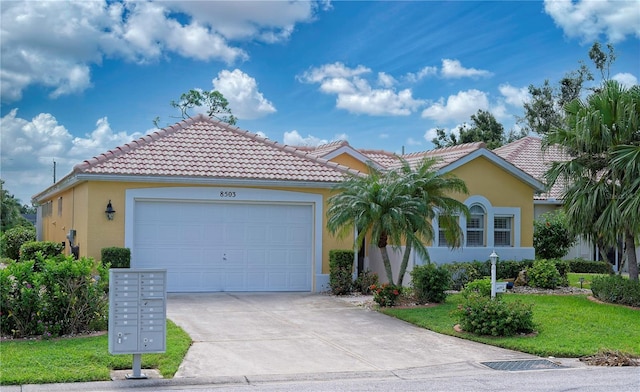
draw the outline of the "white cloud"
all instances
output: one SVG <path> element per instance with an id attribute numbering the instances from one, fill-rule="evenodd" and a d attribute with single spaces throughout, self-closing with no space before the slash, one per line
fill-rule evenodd
<path id="1" fill-rule="evenodd" d="M 437 102 L 423 110 L 422 117 L 431 119 L 441 123 L 445 123 L 451 121 L 455 121 L 459 122 L 468 120 L 472 114 L 474 114 L 480 109 L 485 110 L 489 110 L 489 100 L 486 93 L 475 89 L 464 91 L 460 91 L 458 94 L 449 96 L 446 101 L 442 98 Z"/>
<path id="2" fill-rule="evenodd" d="M 610 43 L 620 42 L 630 35 L 640 38 L 640 15 L 638 1 L 604 0 L 592 1 L 580 0 L 576 1 L 568 0 L 545 0 L 544 11 L 551 16 L 556 24 L 561 28 L 567 36 L 578 38 L 585 42 L 597 40 L 601 35 L 605 35 Z"/>
<path id="3" fill-rule="evenodd" d="M 418 82 L 428 76 L 435 75 L 438 73 L 438 68 L 433 66 L 427 66 L 425 67 L 424 67 L 416 73 L 407 73 L 405 76 L 406 80 L 412 83 Z"/>
<path id="4" fill-rule="evenodd" d="M 320 85 L 320 92 L 337 95 L 336 108 L 344 109 L 352 113 L 374 115 L 409 115 L 420 107 L 424 102 L 412 98 L 412 91 L 408 89 L 397 91 L 390 86 L 395 83 L 395 79 L 386 73 L 379 73 L 377 82 L 387 87 L 379 89 L 372 88 L 370 82 L 361 76 L 371 73 L 370 69 L 360 65 L 355 68 L 350 68 L 339 62 L 310 69 L 297 77 L 299 81 L 307 83 L 316 83 Z"/>
<path id="5" fill-rule="evenodd" d="M 379 72 L 378 75 L 378 84 L 383 87 L 386 88 L 390 88 L 394 86 L 397 82 L 392 76 L 388 74 L 383 72 Z"/>
<path id="6" fill-rule="evenodd" d="M 104 58 L 120 58 L 138 63 L 147 63 L 161 60 L 172 54 L 205 61 L 216 60 L 229 64 L 247 59 L 247 53 L 230 42 L 242 40 L 259 40 L 269 43 L 289 39 L 297 23 L 310 22 L 321 7 L 317 2 L 254 2 L 249 5 L 245 2 L 151 2 L 147 1 L 125 2 L 109 2 L 103 1 L 8 1 L 2 3 L 0 45 L 3 62 L 0 77 L 1 98 L 4 103 L 20 100 L 23 90 L 31 85 L 41 85 L 50 89 L 52 98 L 67 94 L 80 93 L 91 86 L 91 66 L 101 63 Z"/>
<path id="7" fill-rule="evenodd" d="M 310 135 L 306 137 L 302 137 L 296 130 L 292 130 L 294 131 L 284 133 L 284 137 L 283 142 L 285 145 L 298 146 L 308 146 L 313 147 L 328 143 L 327 139 L 321 139 L 317 137 Z"/>
<path id="8" fill-rule="evenodd" d="M 480 70 L 472 68 L 464 68 L 458 60 L 442 59 L 442 66 L 441 73 L 442 77 L 447 78 L 458 78 L 469 77 L 473 78 L 482 77 L 488 77 L 492 75 L 492 73 L 488 71 L 484 70 Z"/>
<path id="9" fill-rule="evenodd" d="M 255 119 L 276 112 L 274 105 L 263 96 L 259 89 L 255 79 L 238 69 L 232 71 L 224 70 L 220 72 L 217 77 L 212 80 L 213 88 L 221 92 L 228 101 L 233 114 L 240 119 Z"/>
<path id="10" fill-rule="evenodd" d="M 637 77 L 629 73 L 618 73 L 612 77 L 612 79 L 617 81 L 623 85 L 628 88 L 638 84 L 638 80 Z"/>
<path id="11" fill-rule="evenodd" d="M 138 133 L 130 134 L 123 132 L 113 132 L 106 118 L 99 119 L 94 130 L 83 137 L 73 137 L 63 125 L 59 124 L 54 116 L 48 113 L 41 113 L 29 120 L 18 117 L 18 110 L 14 109 L 0 119 L 0 127 L 2 131 L 2 143 L 0 147 L 0 152 L 2 167 L 2 178 L 5 182 L 7 189 L 25 204 L 30 204 L 31 197 L 53 183 L 53 161 L 56 161 L 56 172 L 58 180 L 70 172 L 75 164 L 142 136 Z"/>
<path id="12" fill-rule="evenodd" d="M 505 101 L 510 105 L 518 107 L 522 107 L 524 103 L 528 102 L 530 100 L 530 96 L 527 87 L 518 88 L 507 84 L 503 84 L 499 86 L 500 93 L 505 97 Z"/>

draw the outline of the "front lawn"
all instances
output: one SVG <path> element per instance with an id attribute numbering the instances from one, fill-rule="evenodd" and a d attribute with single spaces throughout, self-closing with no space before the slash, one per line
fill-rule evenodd
<path id="1" fill-rule="evenodd" d="M 594 277 L 603 276 L 609 276 L 603 274 L 581 273 L 568 273 L 567 276 L 570 286 L 579 288 L 581 287 L 580 278 L 583 278 L 584 280 L 582 283 L 582 288 L 587 289 L 591 289 L 591 283 Z"/>
<path id="2" fill-rule="evenodd" d="M 70 338 L 51 340 L 9 340 L 0 342 L 0 385 L 6 385 L 97 381 L 110 380 L 110 370 L 132 369 L 132 355 L 110 355 L 108 351 L 108 335 L 101 336 Z M 191 344 L 191 339 L 183 330 L 168 319 L 167 328 L 166 354 L 142 354 L 142 369 L 157 368 L 165 378 L 173 377 Z"/>
<path id="3" fill-rule="evenodd" d="M 460 294 L 449 295 L 444 304 L 428 308 L 381 308 L 383 313 L 440 333 L 459 337 L 492 345 L 542 356 L 569 357 L 578 357 L 596 354 L 600 349 L 616 350 L 635 355 L 640 355 L 640 310 L 613 305 L 596 303 L 589 300 L 585 296 L 563 295 L 539 295 L 505 294 L 503 298 L 507 301 L 519 300 L 525 303 L 532 303 L 537 335 L 502 338 L 484 337 L 455 332 L 453 327 L 457 322 L 451 313 L 463 301 Z"/>

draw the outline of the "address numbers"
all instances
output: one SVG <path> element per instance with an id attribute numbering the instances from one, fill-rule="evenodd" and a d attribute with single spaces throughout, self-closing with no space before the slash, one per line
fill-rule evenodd
<path id="1" fill-rule="evenodd" d="M 236 192 L 232 191 L 221 191 L 220 193 L 220 197 L 223 198 L 235 198 L 236 196 Z"/>

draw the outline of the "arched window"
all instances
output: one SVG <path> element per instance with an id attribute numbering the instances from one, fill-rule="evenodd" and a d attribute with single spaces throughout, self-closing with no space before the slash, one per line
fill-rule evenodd
<path id="1" fill-rule="evenodd" d="M 486 213 L 483 207 L 479 205 L 474 205 L 469 209 L 470 217 L 467 221 L 467 247 L 481 247 L 485 246 L 485 221 Z"/>

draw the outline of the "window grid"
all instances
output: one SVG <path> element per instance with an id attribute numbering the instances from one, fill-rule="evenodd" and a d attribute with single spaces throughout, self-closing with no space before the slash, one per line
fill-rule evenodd
<path id="1" fill-rule="evenodd" d="M 494 246 L 512 246 L 512 217 L 494 217 Z"/>
<path id="2" fill-rule="evenodd" d="M 480 247 L 485 246 L 484 235 L 484 229 L 485 213 L 482 207 L 475 205 L 470 208 L 470 218 L 467 222 L 467 246 L 472 247 Z"/>

